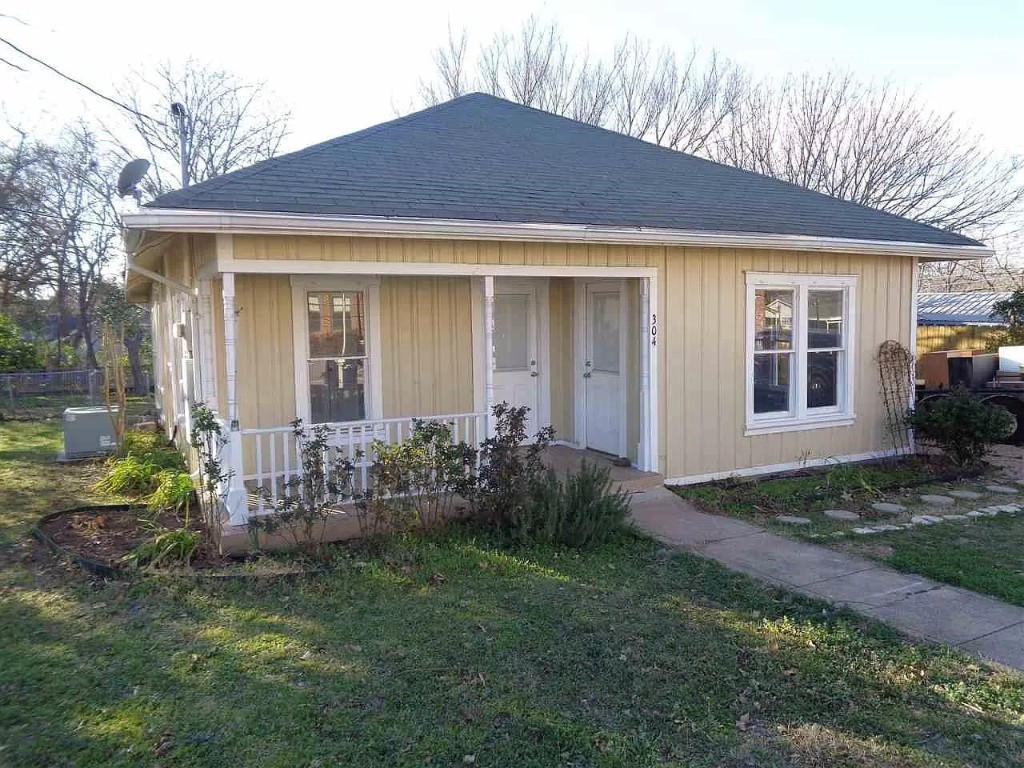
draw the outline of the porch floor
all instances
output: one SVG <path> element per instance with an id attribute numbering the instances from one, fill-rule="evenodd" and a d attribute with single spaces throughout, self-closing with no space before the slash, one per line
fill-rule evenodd
<path id="1" fill-rule="evenodd" d="M 642 471 L 632 466 L 617 466 L 613 464 L 613 459 L 610 455 L 594 451 L 577 449 L 561 445 L 553 445 L 548 448 L 543 459 L 546 464 L 560 474 L 565 474 L 578 468 L 584 461 L 609 467 L 612 481 L 620 488 L 631 493 L 639 492 L 663 486 L 664 477 L 659 474 Z"/>

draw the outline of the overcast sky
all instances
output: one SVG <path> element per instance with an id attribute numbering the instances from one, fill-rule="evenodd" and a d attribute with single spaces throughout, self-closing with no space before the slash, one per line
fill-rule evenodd
<path id="1" fill-rule="evenodd" d="M 169 3 L 65 0 L 7 0 L 0 12 L 14 15 L 25 23 L 0 17 L 0 35 L 106 92 L 133 70 L 163 60 L 193 57 L 225 67 L 250 80 L 263 79 L 293 114 L 292 133 L 283 149 L 291 150 L 391 118 L 416 103 L 419 78 L 431 70 L 431 52 L 447 36 L 447 27 L 466 28 L 477 43 L 488 39 L 501 28 L 516 29 L 530 13 L 559 22 L 571 41 L 603 53 L 628 30 L 661 46 L 714 48 L 757 74 L 774 77 L 797 71 L 844 67 L 866 78 L 886 78 L 917 91 L 934 109 L 956 112 L 961 122 L 982 134 L 994 149 L 1024 154 L 1024 0 L 623 0 L 559 0 L 494 3 L 477 0 L 420 1 L 404 3 L 288 0 L 282 3 L 175 0 Z M 41 133 L 107 106 L 27 62 L 25 75 L 0 64 L 0 101 L 7 117 Z M 16 55 L 0 46 L 0 55 L 17 60 Z"/>

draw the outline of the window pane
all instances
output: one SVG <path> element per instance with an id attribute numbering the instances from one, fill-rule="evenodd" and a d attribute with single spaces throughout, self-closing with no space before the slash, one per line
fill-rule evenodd
<path id="1" fill-rule="evenodd" d="M 365 355 L 365 318 L 363 294 L 359 292 L 319 292 L 308 294 L 308 314 L 310 358 L 360 357 Z"/>
<path id="2" fill-rule="evenodd" d="M 833 407 L 838 405 L 838 382 L 839 352 L 815 352 L 808 353 L 807 388 L 807 408 Z"/>
<path id="3" fill-rule="evenodd" d="M 365 360 L 361 359 L 351 360 L 314 360 L 308 362 L 310 393 L 311 419 L 313 423 L 356 421 L 365 419 Z"/>
<path id="4" fill-rule="evenodd" d="M 754 317 L 755 321 L 755 350 L 792 349 L 793 310 L 795 293 L 790 290 L 771 290 L 757 289 L 755 293 Z"/>
<path id="5" fill-rule="evenodd" d="M 843 347 L 843 308 L 844 292 L 835 290 L 825 291 L 808 291 L 808 347 L 816 348 Z"/>
<path id="6" fill-rule="evenodd" d="M 792 399 L 790 395 L 791 387 L 790 375 L 791 369 L 791 353 L 781 354 L 755 354 L 754 359 L 754 413 L 790 412 Z"/>
<path id="7" fill-rule="evenodd" d="M 495 362 L 495 369 L 501 371 L 524 370 L 530 369 L 529 332 L 529 294 L 499 294 L 494 298 L 494 331 L 493 338 Z"/>
<path id="8" fill-rule="evenodd" d="M 591 294 L 592 328 L 591 350 L 593 370 L 611 373 L 618 373 L 620 369 L 620 317 L 619 313 L 620 299 L 618 292 L 596 292 Z"/>

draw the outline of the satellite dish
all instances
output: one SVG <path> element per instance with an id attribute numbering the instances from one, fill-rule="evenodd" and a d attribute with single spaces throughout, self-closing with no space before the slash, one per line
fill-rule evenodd
<path id="1" fill-rule="evenodd" d="M 148 171 L 150 164 L 146 159 L 134 159 L 127 163 L 123 168 L 119 175 L 117 185 L 118 194 L 122 197 L 130 194 L 134 195 L 138 195 L 137 186 Z"/>

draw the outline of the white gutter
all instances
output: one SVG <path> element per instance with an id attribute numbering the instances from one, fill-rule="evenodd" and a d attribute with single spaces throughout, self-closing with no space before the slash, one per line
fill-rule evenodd
<path id="1" fill-rule="evenodd" d="M 541 242 L 589 243 L 796 250 L 879 255 L 906 255 L 929 259 L 976 259 L 992 256 L 993 250 L 985 246 L 965 246 L 773 234 L 714 232 L 634 227 L 609 227 L 579 224 L 492 222 L 487 221 L 345 216 L 183 209 L 142 209 L 122 216 L 126 229 L 200 233 L 320 235 L 405 238 L 495 240 Z"/>

